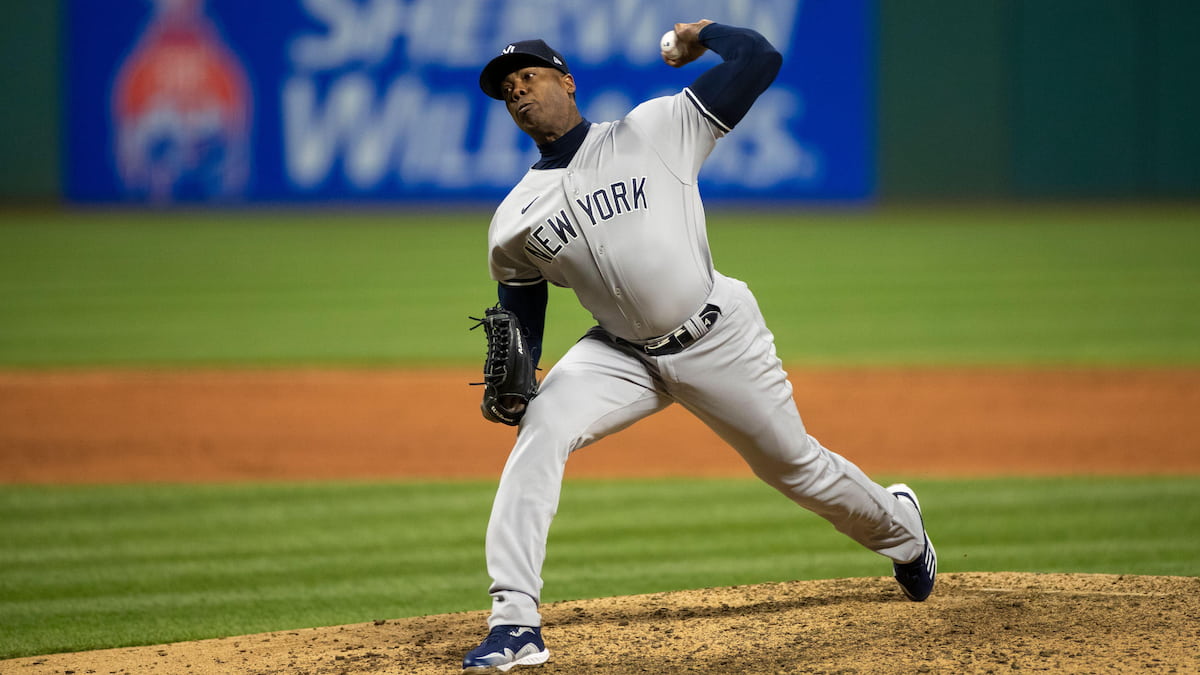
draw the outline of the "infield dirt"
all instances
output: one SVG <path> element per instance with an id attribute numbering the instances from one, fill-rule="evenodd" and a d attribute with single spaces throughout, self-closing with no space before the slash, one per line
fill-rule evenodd
<path id="1" fill-rule="evenodd" d="M 109 482 L 498 477 L 512 442 L 514 430 L 481 419 L 475 371 L 266 371 L 160 372 L 0 373 L 0 483 L 104 483 Z M 872 474 L 898 477 L 1105 474 L 1111 475 L 1200 473 L 1200 444 L 1193 428 L 1200 405 L 1200 370 L 791 370 L 795 398 L 810 433 Z M 677 405 L 572 456 L 567 477 L 750 476 L 739 456 Z"/>
<path id="2" fill-rule="evenodd" d="M 533 673 L 996 673 L 1027 670 L 1066 673 L 1200 673 L 1200 578 L 969 573 L 944 575 L 929 602 L 907 603 L 891 578 L 806 581 L 557 603 L 543 607 L 551 662 Z M 371 371 L 109 372 L 0 374 L 0 481 L 14 483 L 272 480 L 339 478 L 495 478 L 503 464 L 513 431 L 481 421 L 473 373 Z M 1200 473 L 1200 453 L 1193 427 L 1200 399 L 1200 371 L 938 370 L 792 371 L 796 398 L 811 433 L 870 472 L 898 477 L 946 476 Z M 453 673 L 484 631 L 485 612 L 472 612 L 202 641 L 0 661 L 0 674 L 137 673 L 320 673 Z M 567 476 L 749 476 L 736 454 L 683 412 L 674 408 L 573 456 Z"/>

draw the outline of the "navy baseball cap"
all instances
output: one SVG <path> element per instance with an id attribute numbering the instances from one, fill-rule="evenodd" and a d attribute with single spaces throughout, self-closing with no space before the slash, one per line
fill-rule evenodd
<path id="1" fill-rule="evenodd" d="M 554 68 L 568 75 L 570 70 L 563 56 L 540 39 L 512 43 L 505 47 L 501 54 L 490 61 L 481 72 L 479 83 L 483 92 L 494 99 L 503 100 L 500 85 L 504 78 L 515 70 L 531 66 L 537 66 Z"/>

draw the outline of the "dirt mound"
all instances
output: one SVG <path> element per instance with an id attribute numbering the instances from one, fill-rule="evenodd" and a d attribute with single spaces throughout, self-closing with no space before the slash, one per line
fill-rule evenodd
<path id="1" fill-rule="evenodd" d="M 1200 578 L 1066 574 L 964 573 L 943 575 L 934 596 L 924 603 L 907 602 L 889 577 L 780 583 L 554 603 L 543 607 L 551 662 L 529 673 L 730 673 L 995 673 L 1017 671 L 1111 673 L 1200 673 Z M 249 673 L 256 674 L 458 673 L 463 653 L 477 643 L 485 630 L 486 612 L 480 611 L 181 643 L 0 661 L 0 673 L 21 675 L 78 673 L 169 674 Z"/>

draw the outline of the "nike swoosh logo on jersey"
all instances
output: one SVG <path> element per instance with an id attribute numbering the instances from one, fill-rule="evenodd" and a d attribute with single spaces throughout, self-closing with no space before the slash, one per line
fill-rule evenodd
<path id="1" fill-rule="evenodd" d="M 523 208 L 522 208 L 520 212 L 523 216 L 531 206 L 539 199 L 540 199 L 540 195 L 537 196 Z"/>

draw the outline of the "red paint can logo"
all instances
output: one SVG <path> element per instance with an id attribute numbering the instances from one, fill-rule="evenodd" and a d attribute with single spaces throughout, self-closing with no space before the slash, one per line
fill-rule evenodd
<path id="1" fill-rule="evenodd" d="M 203 0 L 155 0 L 154 16 L 117 74 L 112 94 L 116 163 L 121 180 L 128 195 L 155 203 L 232 199 L 244 194 L 250 171 L 251 95 L 242 63 L 223 41 L 216 28 L 204 13 Z"/>

